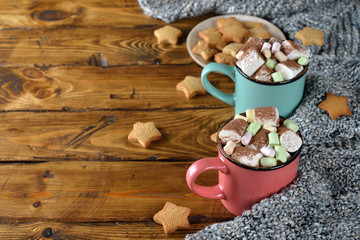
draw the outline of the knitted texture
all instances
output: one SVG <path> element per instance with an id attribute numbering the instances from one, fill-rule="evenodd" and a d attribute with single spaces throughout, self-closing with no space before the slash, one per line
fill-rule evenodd
<path id="1" fill-rule="evenodd" d="M 189 235 L 185 239 L 360 239 L 360 117 L 359 113 L 360 93 L 360 1 L 342 1 L 330 0 L 306 1 L 285 0 L 269 1 L 257 0 L 229 1 L 213 0 L 206 1 L 192 0 L 138 0 L 144 13 L 167 22 L 171 22 L 181 18 L 196 16 L 210 12 L 218 14 L 243 14 L 261 17 L 271 22 L 281 29 L 288 39 L 294 39 L 295 33 L 306 26 L 325 31 L 324 45 L 307 47 L 311 54 L 309 68 L 306 79 L 306 86 L 302 102 L 291 117 L 299 126 L 303 136 L 304 144 L 301 154 L 298 177 L 293 183 L 279 193 L 261 201 L 243 214 L 232 221 L 210 225 L 197 233 Z M 318 108 L 318 104 L 324 100 L 327 92 L 349 97 L 349 105 L 353 116 L 341 116 L 333 121 L 325 111 Z"/>

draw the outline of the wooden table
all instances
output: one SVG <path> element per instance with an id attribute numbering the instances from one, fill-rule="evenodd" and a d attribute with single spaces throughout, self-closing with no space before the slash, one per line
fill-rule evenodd
<path id="1" fill-rule="evenodd" d="M 177 231 L 168 238 L 181 239 L 188 233 L 193 233 L 213 223 L 226 221 L 234 217 L 216 200 L 206 199 L 193 194 L 186 185 L 185 176 L 187 168 L 197 159 L 216 156 L 216 144 L 210 140 L 210 135 L 216 131 L 220 124 L 233 114 L 233 109 L 209 95 L 186 99 L 183 93 L 176 90 L 176 84 L 188 75 L 200 76 L 202 68 L 191 59 L 186 49 L 186 36 L 196 24 L 213 15 L 209 15 L 178 21 L 172 25 L 182 30 L 183 34 L 177 46 L 158 45 L 152 31 L 167 24 L 144 15 L 136 0 L 116 1 L 90 0 L 65 1 L 51 0 L 36 1 L 28 0 L 0 1 L 0 131 L 0 180 L 1 184 L 0 205 L 0 239 L 159 239 L 166 238 L 161 225 L 154 223 L 152 217 L 168 201 L 193 209 L 190 217 L 191 229 Z M 126 140 L 136 121 L 154 121 L 163 135 L 163 140 L 152 143 L 147 150 Z M 214 85 L 229 93 L 233 90 L 233 84 L 230 79 L 214 75 L 211 79 Z M 216 185 L 217 172 L 210 172 L 201 176 L 198 183 L 205 185 Z"/>

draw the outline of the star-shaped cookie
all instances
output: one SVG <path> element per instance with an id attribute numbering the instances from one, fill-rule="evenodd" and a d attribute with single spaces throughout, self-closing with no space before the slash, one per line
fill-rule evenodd
<path id="1" fill-rule="evenodd" d="M 348 97 L 343 96 L 339 96 L 329 93 L 327 93 L 326 99 L 318 105 L 319 108 L 324 110 L 328 112 L 332 120 L 333 120 L 337 119 L 340 115 L 344 115 L 348 116 L 352 115 L 352 113 L 348 105 Z"/>
<path id="2" fill-rule="evenodd" d="M 219 51 L 213 48 L 209 48 L 205 42 L 200 40 L 201 41 L 198 41 L 197 45 L 196 45 L 192 48 L 192 52 L 195 52 L 193 53 L 198 54 L 206 61 L 210 60 L 210 59 Z"/>
<path id="3" fill-rule="evenodd" d="M 158 140 L 160 140 L 162 137 L 161 133 L 159 132 L 154 123 L 155 122 L 148 122 L 144 123 L 140 122 L 138 122 L 133 125 L 133 129 L 128 136 L 128 140 L 132 142 L 134 141 L 138 141 L 144 148 L 147 148 L 149 144 L 153 141 Z"/>
<path id="4" fill-rule="evenodd" d="M 167 235 L 171 234 L 173 232 L 178 229 L 190 228 L 190 223 L 189 225 L 188 217 L 191 211 L 191 209 L 190 208 L 178 206 L 170 202 L 166 202 L 166 203 L 163 209 L 154 215 L 153 220 L 157 223 L 163 225 L 164 230 Z"/>
<path id="5" fill-rule="evenodd" d="M 163 27 L 154 31 L 154 35 L 158 38 L 158 44 L 164 44 L 168 43 L 176 46 L 178 39 L 182 34 L 181 30 L 178 29 L 169 25 L 167 25 Z"/>
<path id="6" fill-rule="evenodd" d="M 315 45 L 322 46 L 323 44 L 323 40 L 325 33 L 324 31 L 314 29 L 310 27 L 305 27 L 305 28 L 299 31 L 295 34 L 295 38 L 301 40 L 304 46 Z"/>
<path id="7" fill-rule="evenodd" d="M 222 34 L 216 28 L 212 27 L 211 27 L 209 28 L 208 28 L 199 32 L 198 35 L 200 37 L 206 42 L 209 48 L 212 48 L 216 47 L 217 49 L 222 50 L 226 45 L 226 44 L 222 39 Z"/>
<path id="8" fill-rule="evenodd" d="M 190 76 L 186 76 L 185 79 L 177 84 L 176 89 L 185 93 L 186 98 L 188 98 L 189 99 L 198 94 L 199 95 L 205 95 L 206 93 L 206 91 L 201 82 L 201 79 L 196 77 Z"/>

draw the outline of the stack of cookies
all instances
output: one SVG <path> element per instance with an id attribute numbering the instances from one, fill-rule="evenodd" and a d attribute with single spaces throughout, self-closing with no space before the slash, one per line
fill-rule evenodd
<path id="1" fill-rule="evenodd" d="M 216 62 L 234 66 L 236 54 L 249 37 L 253 37 L 265 39 L 271 39 L 271 34 L 263 28 L 263 24 L 260 22 L 252 22 L 248 21 L 242 22 L 233 17 L 228 18 L 219 18 L 216 23 L 218 28 L 212 27 L 203 30 L 198 33 L 198 36 L 202 39 L 193 47 L 192 51 L 196 54 L 198 54 L 206 61 L 214 60 Z"/>

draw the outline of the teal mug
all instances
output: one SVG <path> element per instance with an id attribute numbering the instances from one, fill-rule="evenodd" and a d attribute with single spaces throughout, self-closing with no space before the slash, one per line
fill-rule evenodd
<path id="1" fill-rule="evenodd" d="M 308 65 L 304 67 L 303 71 L 299 75 L 293 79 L 281 82 L 273 83 L 260 83 L 253 80 L 244 74 L 238 66 L 232 67 L 228 65 L 216 63 L 210 63 L 203 68 L 201 75 L 201 80 L 204 87 L 211 95 L 226 103 L 235 107 L 235 113 L 240 113 L 244 112 L 248 109 L 267 106 L 276 106 L 281 116 L 288 117 L 290 116 L 300 103 L 302 99 L 305 85 L 305 79 Z M 235 83 L 235 90 L 233 94 L 228 94 L 219 90 L 212 85 L 207 78 L 207 75 L 212 72 L 217 72 L 222 73 L 230 77 Z"/>

